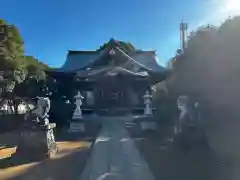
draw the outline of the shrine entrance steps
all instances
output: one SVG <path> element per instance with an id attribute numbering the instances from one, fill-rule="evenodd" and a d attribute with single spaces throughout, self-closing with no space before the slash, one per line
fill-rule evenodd
<path id="1" fill-rule="evenodd" d="M 154 176 L 153 176 L 148 167 L 148 165 L 141 156 L 133 141 L 125 128 L 123 119 L 116 120 L 112 121 L 110 117 L 103 121 L 101 130 L 97 138 L 88 161 L 81 175 L 81 180 L 143 180 L 155 180 Z"/>

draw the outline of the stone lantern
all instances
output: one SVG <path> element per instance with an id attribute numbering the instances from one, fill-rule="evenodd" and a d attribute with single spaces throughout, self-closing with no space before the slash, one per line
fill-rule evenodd
<path id="1" fill-rule="evenodd" d="M 152 95 L 151 95 L 149 90 L 148 89 L 143 97 L 145 106 L 144 111 L 144 115 L 142 120 L 140 124 L 142 130 L 145 131 L 150 131 L 148 130 L 152 131 L 156 130 L 157 125 L 156 124 L 155 120 L 153 116 L 152 107 Z"/>
<path id="2" fill-rule="evenodd" d="M 70 132 L 76 132 L 80 133 L 85 132 L 85 125 L 83 119 L 81 107 L 82 105 L 82 101 L 84 98 L 78 90 L 78 92 L 76 96 L 74 96 L 75 100 L 76 107 L 72 117 L 72 119 L 70 123 L 69 133 Z"/>
<path id="3" fill-rule="evenodd" d="M 75 100 L 76 107 L 73 115 L 72 119 L 82 119 L 82 112 L 81 108 L 82 104 L 82 101 L 84 98 L 78 90 L 78 92 L 76 96 L 74 96 Z"/>
<path id="4" fill-rule="evenodd" d="M 151 115 L 149 116 L 153 115 L 152 108 L 152 96 L 149 91 L 148 89 L 143 97 L 144 99 L 145 108 L 144 109 L 144 115 Z"/>

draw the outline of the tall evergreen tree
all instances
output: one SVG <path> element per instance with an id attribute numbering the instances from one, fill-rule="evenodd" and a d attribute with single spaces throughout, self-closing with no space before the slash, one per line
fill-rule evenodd
<path id="1" fill-rule="evenodd" d="M 7 81 L 6 91 L 13 91 L 15 84 L 18 84 L 22 82 L 25 78 L 26 73 L 24 59 L 25 59 L 24 54 L 24 50 L 23 46 L 24 44 L 22 39 L 17 28 L 15 26 L 11 25 L 12 26 L 9 25 L 4 21 L 0 19 L 0 25 L 5 25 L 7 28 L 6 39 L 0 43 L 0 55 L 1 53 L 0 60 L 0 64 L 1 70 L 9 71 L 13 71 L 12 72 L 11 76 L 8 77 L 8 83 Z"/>

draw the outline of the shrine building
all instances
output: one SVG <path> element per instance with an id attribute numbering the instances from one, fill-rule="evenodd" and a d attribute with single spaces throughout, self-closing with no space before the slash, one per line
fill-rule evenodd
<path id="1" fill-rule="evenodd" d="M 121 49 L 119 42 L 113 39 L 111 39 L 104 49 L 95 51 L 81 51 L 69 50 L 64 64 L 59 68 L 48 72 L 48 76 L 55 79 L 56 86 L 58 91 L 67 92 L 73 97 L 79 90 L 84 98 L 82 107 L 84 111 L 94 111 L 95 113 L 108 112 L 124 112 L 143 111 L 144 105 L 143 96 L 148 89 L 151 93 L 151 88 L 153 85 L 162 81 L 167 77 L 167 70 L 157 63 L 157 57 L 155 51 L 149 51 L 137 50 L 129 53 Z"/>

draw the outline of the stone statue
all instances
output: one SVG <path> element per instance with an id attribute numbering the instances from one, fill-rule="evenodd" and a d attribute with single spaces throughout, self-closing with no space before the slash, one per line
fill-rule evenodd
<path id="1" fill-rule="evenodd" d="M 54 132 L 54 128 L 56 128 L 56 124 L 54 123 L 49 123 L 48 114 L 50 110 L 50 101 L 48 97 L 36 97 L 37 99 L 37 108 L 32 112 L 37 115 L 36 121 L 34 120 L 30 121 L 26 121 L 23 125 L 21 129 L 21 132 L 19 144 L 17 146 L 16 152 L 15 154 L 22 158 L 23 157 L 29 159 L 29 156 L 35 158 L 47 158 L 45 157 L 51 158 L 57 151 L 57 146 L 55 141 Z M 31 152 L 30 154 L 28 153 Z"/>
<path id="2" fill-rule="evenodd" d="M 178 110 L 179 108 L 180 112 L 179 120 L 181 120 L 185 114 L 186 114 L 188 110 L 187 111 L 188 96 L 179 96 L 177 100 Z"/>
<path id="3" fill-rule="evenodd" d="M 153 114 L 152 109 L 152 96 L 149 91 L 148 89 L 143 97 L 144 99 L 145 108 L 144 109 L 144 115 L 152 115 Z"/>
<path id="4" fill-rule="evenodd" d="M 178 107 L 178 108 L 180 111 L 179 121 L 177 127 L 177 131 L 178 133 L 181 132 L 183 127 L 186 126 L 190 125 L 195 126 L 197 125 L 196 108 L 194 103 L 190 101 L 189 97 L 187 96 L 179 96 L 178 101 L 177 99 Z"/>
<path id="5" fill-rule="evenodd" d="M 76 99 L 75 104 L 76 104 L 76 108 L 73 115 L 73 119 L 82 119 L 82 110 L 81 109 L 82 101 L 84 98 L 78 90 L 78 93 L 77 94 L 74 98 Z"/>
<path id="6" fill-rule="evenodd" d="M 37 99 L 37 108 L 34 112 L 37 116 L 37 122 L 41 123 L 42 125 L 42 123 L 46 125 L 49 123 L 48 117 L 50 116 L 48 114 L 50 110 L 50 101 L 48 97 L 37 97 L 38 101 Z"/>

